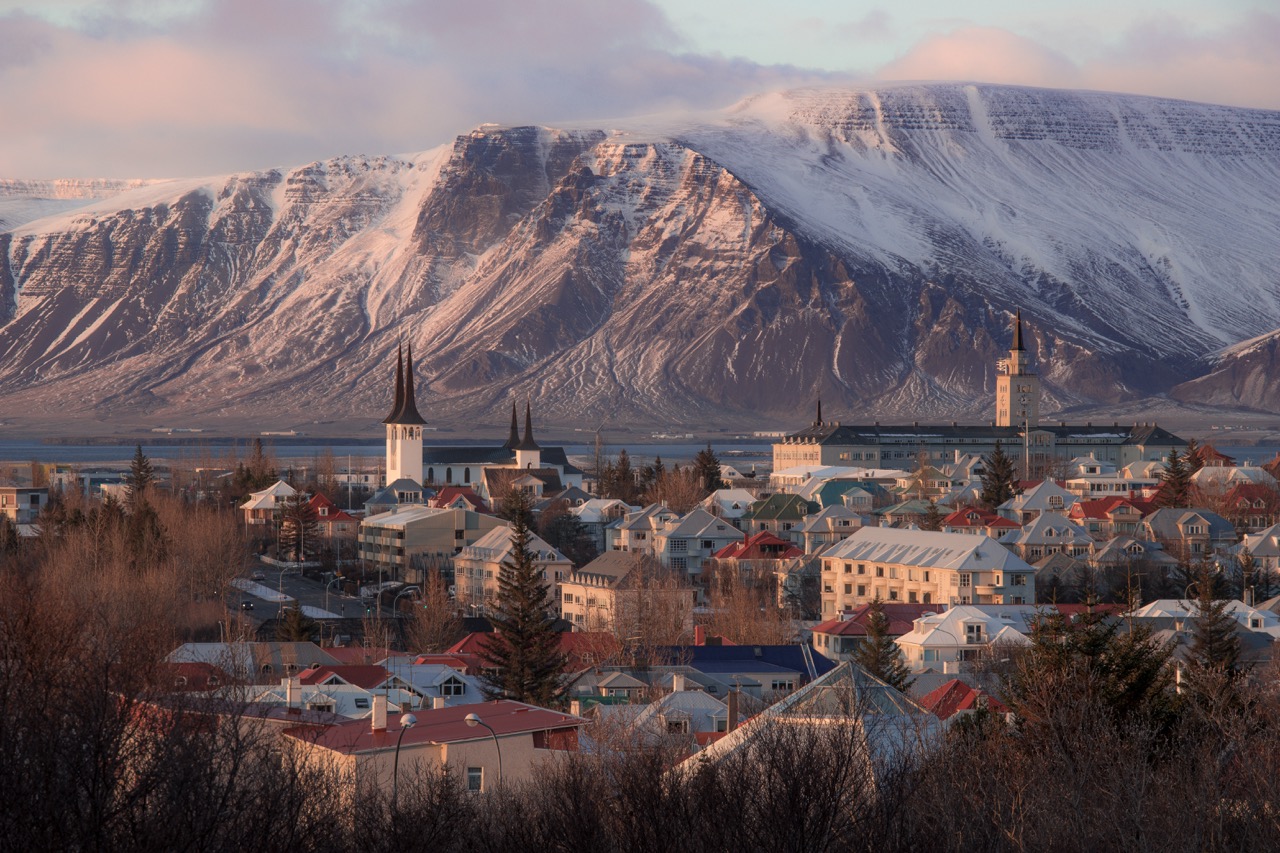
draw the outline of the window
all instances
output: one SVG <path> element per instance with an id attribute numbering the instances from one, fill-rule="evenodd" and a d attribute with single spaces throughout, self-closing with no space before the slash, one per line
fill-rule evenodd
<path id="1" fill-rule="evenodd" d="M 356 697 L 354 700 L 354 706 L 358 709 L 368 710 L 370 706 L 370 701 L 368 697 Z"/>
<path id="2" fill-rule="evenodd" d="M 701 549 L 706 550 L 710 550 L 715 548 L 715 544 L 713 540 L 701 540 L 700 545 Z"/>
<path id="3" fill-rule="evenodd" d="M 962 587 L 967 587 L 972 585 L 972 575 L 969 573 L 959 573 L 959 585 Z"/>
<path id="4" fill-rule="evenodd" d="M 867 589 L 866 585 L 861 585 L 861 584 L 857 586 L 857 595 L 860 597 L 865 597 L 867 593 L 866 591 Z"/>
<path id="5" fill-rule="evenodd" d="M 852 595 L 852 589 L 853 585 L 848 583 L 844 584 L 844 595 Z"/>
<path id="6" fill-rule="evenodd" d="M 794 681 L 786 680 L 773 680 L 771 684 L 771 690 L 777 692 L 788 691 L 786 692 L 794 691 L 795 687 Z"/>
<path id="7" fill-rule="evenodd" d="M 923 581 L 927 583 L 930 582 L 930 571 L 923 571 Z"/>
<path id="8" fill-rule="evenodd" d="M 467 767 L 467 790 L 471 792 L 479 792 L 484 790 L 483 783 L 483 767 Z"/>
<path id="9" fill-rule="evenodd" d="M 916 591 L 908 591 L 908 603 L 918 603 L 918 595 Z"/>
<path id="10" fill-rule="evenodd" d="M 666 732 L 669 734 L 688 734 L 689 724 L 688 720 L 678 719 L 670 719 L 666 721 Z"/>
<path id="11" fill-rule="evenodd" d="M 449 678 L 440 685 L 440 692 L 442 696 L 461 696 L 465 695 L 465 684 L 457 678 Z"/>
<path id="12" fill-rule="evenodd" d="M 1026 586 L 1026 574 L 1011 574 L 1010 584 L 1013 586 Z"/>
<path id="13" fill-rule="evenodd" d="M 857 570 L 857 574 L 862 575 L 866 574 L 866 568 L 865 564 L 858 564 Z"/>
<path id="14" fill-rule="evenodd" d="M 453 483 L 452 476 L 452 468 L 446 468 L 445 477 L 447 483 Z"/>
<path id="15" fill-rule="evenodd" d="M 884 566 L 876 566 L 876 577 L 884 578 Z"/>
<path id="16" fill-rule="evenodd" d="M 672 570 L 687 571 L 687 558 L 682 557 L 670 558 L 670 567 Z"/>
<path id="17" fill-rule="evenodd" d="M 846 575 L 852 573 L 852 564 L 846 562 L 843 566 L 843 570 Z"/>
<path id="18" fill-rule="evenodd" d="M 688 549 L 688 540 L 684 539 L 671 539 L 669 542 L 669 550 L 674 553 L 687 553 Z"/>
<path id="19" fill-rule="evenodd" d="M 967 623 L 965 626 L 965 636 L 967 644 L 980 644 L 985 641 L 984 630 L 984 626 L 980 623 Z"/>

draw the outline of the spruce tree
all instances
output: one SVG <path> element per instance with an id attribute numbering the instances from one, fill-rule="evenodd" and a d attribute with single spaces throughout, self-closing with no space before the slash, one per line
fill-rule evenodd
<path id="1" fill-rule="evenodd" d="M 283 642 L 300 642 L 315 641 L 320 633 L 320 626 L 318 622 L 305 614 L 300 605 L 281 609 L 280 618 L 276 625 L 276 640 Z"/>
<path id="2" fill-rule="evenodd" d="M 942 526 L 942 515 L 935 501 L 931 499 L 921 525 L 922 529 L 929 531 L 940 531 Z"/>
<path id="3" fill-rule="evenodd" d="M 693 461 L 694 468 L 702 484 L 703 489 L 709 493 L 726 487 L 721 475 L 721 464 L 709 443 L 704 450 L 698 452 Z"/>
<path id="4" fill-rule="evenodd" d="M 531 536 L 526 513 L 517 511 L 511 531 L 511 555 L 500 568 L 496 609 L 490 618 L 495 630 L 486 643 L 485 653 L 494 671 L 487 679 L 486 691 L 491 698 L 505 698 L 543 706 L 554 705 L 562 700 L 565 689 L 561 682 L 565 659 L 559 649 L 559 635 L 554 629 L 554 620 L 549 611 L 548 587 L 528 548 Z M 527 505 L 528 498 L 521 493 L 510 498 Z"/>
<path id="5" fill-rule="evenodd" d="M 906 692 L 914 682 L 896 643 L 889 633 L 889 621 L 880 599 L 876 598 L 870 605 L 866 625 L 867 634 L 853 654 L 853 661 L 873 675 L 901 692 Z"/>
<path id="6" fill-rule="evenodd" d="M 1187 656 L 1187 675 L 1192 698 L 1205 705 L 1220 703 L 1231 692 L 1235 682 L 1243 672 L 1239 661 L 1241 646 L 1236 620 L 1227 610 L 1230 601 L 1216 596 L 1214 571 L 1207 562 L 1197 566 L 1195 585 L 1196 592 L 1195 615 L 1192 624 Z"/>
<path id="7" fill-rule="evenodd" d="M 981 501 L 988 509 L 995 510 L 1018 493 L 1016 476 L 1013 459 L 1004 452 L 1000 441 L 997 441 L 993 453 L 984 458 L 982 481 Z"/>
<path id="8" fill-rule="evenodd" d="M 1190 506 L 1191 473 L 1183 457 L 1174 448 L 1170 453 L 1165 470 L 1160 477 L 1160 485 L 1156 500 L 1158 506 L 1182 508 Z"/>
<path id="9" fill-rule="evenodd" d="M 148 489 L 154 481 L 154 469 L 149 459 L 143 453 L 140 445 L 136 445 L 135 454 L 131 462 L 130 471 L 125 476 L 127 504 L 130 510 L 134 510 L 140 501 L 144 501 Z"/>
<path id="10" fill-rule="evenodd" d="M 307 552 L 315 552 L 319 544 L 319 525 L 316 511 L 305 494 L 297 493 L 285 498 L 283 502 L 280 532 L 280 548 L 281 556 L 287 554 L 297 561 L 305 561 Z"/>

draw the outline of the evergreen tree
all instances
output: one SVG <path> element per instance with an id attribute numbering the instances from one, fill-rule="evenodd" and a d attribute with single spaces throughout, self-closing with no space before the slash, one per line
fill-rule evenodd
<path id="1" fill-rule="evenodd" d="M 598 556 L 598 548 L 590 533 L 577 516 L 570 512 L 567 501 L 557 500 L 541 513 L 539 520 L 539 534 L 548 543 L 573 562 L 574 566 L 580 568 Z"/>
<path id="2" fill-rule="evenodd" d="M 873 675 L 901 692 L 906 692 L 914 682 L 895 641 L 889 634 L 889 621 L 880 599 L 876 598 L 870 605 L 866 626 L 867 634 L 853 655 L 853 660 Z"/>
<path id="3" fill-rule="evenodd" d="M 19 548 L 20 542 L 16 526 L 7 515 L 0 513 L 0 559 L 16 554 Z"/>
<path id="4" fill-rule="evenodd" d="M 135 454 L 132 460 L 129 473 L 125 475 L 127 505 L 132 510 L 136 508 L 139 502 L 145 500 L 147 491 L 155 479 L 153 467 L 149 459 L 142 453 L 141 446 L 137 444 Z"/>
<path id="5" fill-rule="evenodd" d="M 1160 477 L 1160 485 L 1155 502 L 1162 507 L 1186 507 L 1190 506 L 1191 474 L 1184 459 L 1174 448 L 1170 453 L 1165 470 Z"/>
<path id="6" fill-rule="evenodd" d="M 635 472 L 632 467 L 628 452 L 623 448 L 619 453 L 614 469 L 613 493 L 609 496 L 623 501 L 629 504 L 634 504 L 637 490 L 636 485 Z"/>
<path id="7" fill-rule="evenodd" d="M 1188 440 L 1186 450 L 1183 456 L 1184 462 L 1189 476 L 1193 475 L 1203 467 L 1202 446 L 1193 438 Z"/>
<path id="8" fill-rule="evenodd" d="M 565 660 L 559 649 L 559 640 L 549 608 L 548 586 L 528 547 L 531 536 L 525 513 L 516 512 L 511 532 L 512 554 L 500 568 L 498 597 L 495 612 L 490 618 L 495 630 L 486 643 L 485 653 L 494 669 L 486 690 L 491 698 L 505 698 L 545 706 L 557 704 L 562 700 L 566 688 L 560 683 Z M 527 497 L 521 494 L 511 498 L 527 504 Z"/>
<path id="9" fill-rule="evenodd" d="M 276 639 L 282 642 L 300 642 L 315 641 L 320 635 L 320 626 L 318 622 L 305 614 L 300 605 L 282 609 L 280 618 L 276 625 Z"/>
<path id="10" fill-rule="evenodd" d="M 709 493 L 716 491 L 726 486 L 721 476 L 721 463 L 708 442 L 707 448 L 698 452 L 693 461 L 694 468 L 702 484 L 703 490 Z"/>
<path id="11" fill-rule="evenodd" d="M 315 553 L 319 545 L 319 526 L 317 514 L 309 499 L 304 493 L 299 492 L 285 498 L 282 502 L 280 525 L 280 556 L 287 555 L 295 561 L 305 561 L 307 553 Z"/>
<path id="12" fill-rule="evenodd" d="M 1203 563 L 1197 568 L 1195 581 L 1196 597 L 1195 612 L 1187 656 L 1187 678 L 1193 699 L 1205 705 L 1218 703 L 1233 690 L 1234 683 L 1242 673 L 1239 659 L 1241 646 L 1236 620 L 1227 610 L 1230 601 L 1217 597 L 1215 573 L 1210 564 Z"/>
<path id="13" fill-rule="evenodd" d="M 1001 442 L 997 441 L 993 453 L 984 458 L 982 481 L 981 500 L 988 509 L 994 510 L 1018 494 L 1017 481 L 1013 459 L 1004 452 Z"/>
<path id="14" fill-rule="evenodd" d="M 942 526 L 942 515 L 935 501 L 931 499 L 921 525 L 923 530 L 932 531 L 940 531 Z"/>

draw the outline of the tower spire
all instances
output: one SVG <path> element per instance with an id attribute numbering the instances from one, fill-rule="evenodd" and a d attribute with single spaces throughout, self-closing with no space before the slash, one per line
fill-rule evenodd
<path id="1" fill-rule="evenodd" d="M 524 434 L 516 448 L 518 450 L 534 451 L 540 449 L 539 445 L 534 441 L 531 420 L 531 403 L 527 400 L 524 430 Z"/>
<path id="2" fill-rule="evenodd" d="M 517 416 L 517 407 L 514 401 L 512 403 L 509 437 L 503 447 L 507 450 L 514 450 L 520 444 L 520 440 Z"/>
<path id="3" fill-rule="evenodd" d="M 815 426 L 820 426 L 823 422 L 822 415 L 822 411 L 821 398 L 819 397 L 817 401 L 817 408 L 816 415 Z"/>
<path id="4" fill-rule="evenodd" d="M 1013 339 L 1011 351 L 1026 351 L 1022 341 L 1022 331 L 1021 312 L 1018 308 L 1016 315 Z"/>
<path id="5" fill-rule="evenodd" d="M 404 370 L 403 345 L 398 345 L 396 376 L 393 407 L 382 423 L 389 424 L 394 422 L 404 404 Z"/>
<path id="6" fill-rule="evenodd" d="M 398 367 L 398 383 L 400 387 L 400 391 L 397 396 L 399 405 L 397 409 L 386 422 L 401 425 L 424 425 L 426 422 L 417 409 L 414 390 L 413 373 L 412 344 L 409 344 L 407 350 L 407 362 L 404 367 L 402 381 L 400 377 L 400 371 Z"/>

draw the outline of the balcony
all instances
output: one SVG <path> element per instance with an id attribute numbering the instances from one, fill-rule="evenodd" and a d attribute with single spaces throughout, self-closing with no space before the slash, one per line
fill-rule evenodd
<path id="1" fill-rule="evenodd" d="M 998 586 L 990 584 L 981 584 L 974 587 L 975 595 L 988 596 L 999 594 L 999 592 L 1002 588 Z"/>

